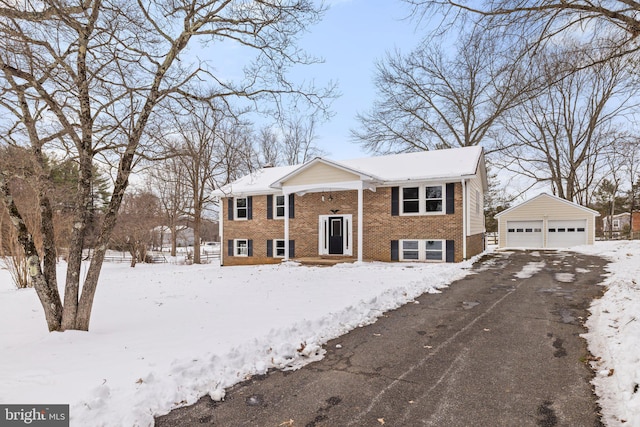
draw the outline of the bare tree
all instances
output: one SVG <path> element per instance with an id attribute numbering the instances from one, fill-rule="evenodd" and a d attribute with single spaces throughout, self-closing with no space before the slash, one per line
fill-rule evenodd
<path id="1" fill-rule="evenodd" d="M 264 166 L 267 165 L 275 166 L 280 164 L 282 154 L 278 135 L 271 126 L 263 126 L 259 131 L 257 135 L 258 146 L 257 149 L 260 160 L 260 164 Z"/>
<path id="2" fill-rule="evenodd" d="M 298 115 L 294 115 L 284 120 L 282 124 L 282 129 L 283 135 L 281 145 L 281 150 L 284 163 L 288 165 L 295 165 L 304 163 L 324 153 L 320 148 L 315 145 L 316 134 L 315 131 L 317 118 L 315 113 L 306 117 Z"/>
<path id="3" fill-rule="evenodd" d="M 44 250 L 39 251 L 33 241 L 33 231 L 27 225 L 12 198 L 7 176 L 0 172 L 0 194 L 26 255 L 32 280 L 44 310 L 49 330 L 79 329 L 88 331 L 94 298 L 103 260 L 132 170 L 144 148 L 145 131 L 161 105 L 170 98 L 191 97 L 193 87 L 204 81 L 211 86 L 209 98 L 241 97 L 255 102 L 278 101 L 286 95 L 298 95 L 321 108 L 325 107 L 323 100 L 331 90 L 319 92 L 308 85 L 294 85 L 286 77 L 291 65 L 315 62 L 296 46 L 297 36 L 309 25 L 320 19 L 323 10 L 311 0 L 232 0 L 221 2 L 213 0 L 189 0 L 179 3 L 162 0 L 134 3 L 117 0 L 91 0 L 76 4 L 47 0 L 35 3 L 1 0 L 0 5 L 0 103 L 4 140 L 29 146 L 36 183 Z M 78 163 L 79 175 L 63 302 L 58 294 L 52 208 L 47 192 L 48 181 L 43 152 L 53 146 L 66 152 Z M 114 159 L 117 165 L 110 202 L 106 209 L 89 268 L 82 284 L 80 271 L 91 202 L 91 185 L 95 162 L 99 157 Z M 245 69 L 246 81 L 230 83 L 203 63 L 195 64 L 184 53 L 195 37 L 211 44 L 226 40 L 240 45 L 255 58 Z"/>
<path id="4" fill-rule="evenodd" d="M 589 0 L 490 0 L 483 2 L 472 2 L 452 0 L 403 0 L 414 7 L 414 14 L 419 20 L 433 18 L 433 14 L 441 14 L 445 29 L 452 23 L 462 18 L 464 23 L 468 18 L 479 22 L 482 28 L 499 30 L 504 34 L 520 34 L 524 43 L 521 47 L 532 52 L 538 51 L 550 42 L 562 43 L 564 38 L 576 36 L 580 43 L 579 50 L 587 49 L 591 54 L 577 66 L 586 66 L 624 56 L 637 54 L 640 47 L 637 38 L 640 33 L 640 3 L 626 0 L 615 0 L 594 2 Z"/>
<path id="5" fill-rule="evenodd" d="M 140 191 L 134 194 L 127 194 L 123 199 L 115 228 L 111 240 L 111 244 L 122 250 L 127 250 L 131 256 L 131 267 L 135 267 L 137 262 L 145 262 L 148 249 L 151 245 L 153 240 L 153 229 L 159 225 L 161 220 L 160 203 L 158 197 L 147 191 Z"/>
<path id="6" fill-rule="evenodd" d="M 181 216 L 187 211 L 189 193 L 187 191 L 185 173 L 181 166 L 180 160 L 175 157 L 169 157 L 161 161 L 156 162 L 149 170 L 149 186 L 154 189 L 159 199 L 161 214 L 163 218 L 163 223 L 162 227 L 166 226 L 170 232 L 170 242 L 171 246 L 170 253 L 172 257 L 176 257 L 177 247 L 177 241 Z M 160 233 L 160 241 L 164 234 L 162 229 Z M 164 246 L 161 240 L 159 246 Z"/>
<path id="7" fill-rule="evenodd" d="M 194 234 L 194 264 L 200 264 L 200 231 L 204 213 L 208 206 L 213 203 L 212 191 L 218 187 L 217 179 L 226 159 L 220 156 L 232 153 L 238 155 L 247 151 L 243 145 L 237 146 L 237 139 L 230 134 L 243 126 L 235 115 L 224 104 L 200 104 L 191 110 L 187 118 L 176 122 L 176 136 L 170 149 L 179 171 L 184 178 L 184 188 L 189 196 L 184 213 L 191 216 Z"/>
<path id="8" fill-rule="evenodd" d="M 559 197 L 587 205 L 591 202 L 592 194 L 600 179 L 602 170 L 620 135 L 619 131 L 624 113 L 634 106 L 631 102 L 636 91 L 629 81 L 621 61 L 612 61 L 569 74 L 564 79 L 556 80 L 558 61 L 563 63 L 569 59 L 563 54 L 549 55 L 542 59 L 539 68 L 532 71 L 544 76 L 550 83 L 548 87 L 535 97 L 530 98 L 504 118 L 503 122 L 506 133 L 501 141 L 502 167 L 529 178 L 533 182 L 547 182 Z"/>
<path id="9" fill-rule="evenodd" d="M 478 145 L 483 141 L 489 148 L 490 137 L 499 117 L 519 102 L 523 94 L 527 89 L 525 73 L 517 58 L 504 52 L 494 39 L 470 32 L 462 34 L 458 40 L 453 54 L 444 47 L 438 38 L 428 39 L 412 52 L 404 56 L 399 52 L 389 53 L 383 61 L 378 62 L 375 83 L 378 93 L 378 98 L 369 112 L 357 116 L 361 126 L 359 130 L 352 130 L 352 136 L 370 151 L 382 153 L 427 150 Z"/>

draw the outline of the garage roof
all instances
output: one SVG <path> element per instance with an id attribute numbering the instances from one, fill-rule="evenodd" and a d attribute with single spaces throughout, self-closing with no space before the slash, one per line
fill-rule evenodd
<path id="1" fill-rule="evenodd" d="M 495 215 L 496 218 L 498 218 L 513 211 L 526 207 L 526 205 L 533 202 L 538 199 L 543 198 L 549 198 L 573 207 L 578 208 L 582 210 L 595 216 L 600 216 L 600 213 L 592 209 L 585 207 L 581 205 L 553 195 L 546 193 L 542 193 L 534 197 L 515 206 L 513 206 Z"/>

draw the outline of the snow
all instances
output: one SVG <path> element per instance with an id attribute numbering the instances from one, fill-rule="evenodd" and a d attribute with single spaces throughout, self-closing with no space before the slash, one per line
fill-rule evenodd
<path id="1" fill-rule="evenodd" d="M 437 292 L 468 273 L 473 260 L 458 264 L 357 263 L 326 267 L 305 267 L 290 263 L 280 265 L 235 267 L 140 264 L 133 269 L 124 264 L 105 264 L 97 292 L 90 332 L 47 333 L 41 306 L 33 289 L 15 290 L 6 269 L 0 270 L 0 403 L 70 403 L 71 426 L 153 426 L 153 416 L 193 402 L 207 393 L 215 400 L 224 399 L 226 387 L 272 368 L 296 369 L 323 356 L 322 344 L 355 328 L 372 322 L 384 312 L 411 301 L 423 292 Z M 640 242 L 602 242 L 577 248 L 581 252 L 605 256 L 611 260 L 604 296 L 593 303 L 585 337 L 594 356 L 595 386 L 607 426 L 640 426 L 640 383 L 640 303 L 640 289 L 636 282 L 640 272 Z M 533 261 L 520 274 L 526 277 L 542 266 Z"/>
<path id="2" fill-rule="evenodd" d="M 578 248 L 580 252 L 603 256 L 612 261 L 608 267 L 609 275 L 604 283 L 606 290 L 603 297 L 593 302 L 590 310 L 591 314 L 586 323 L 589 332 L 583 336 L 587 339 L 590 351 L 596 359 L 590 363 L 596 373 L 593 383 L 602 408 L 603 422 L 608 426 L 619 426 L 640 427 L 640 241 L 612 241 L 600 242 L 593 246 L 582 246 Z"/>

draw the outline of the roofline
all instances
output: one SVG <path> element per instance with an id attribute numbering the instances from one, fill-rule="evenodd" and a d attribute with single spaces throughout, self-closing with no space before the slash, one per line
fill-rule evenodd
<path id="1" fill-rule="evenodd" d="M 527 200 L 515 206 L 513 206 L 493 216 L 496 218 L 508 213 L 513 210 L 531 202 L 538 198 L 545 196 L 549 197 L 571 206 L 579 208 L 583 210 L 596 216 L 601 216 L 599 212 L 571 201 L 566 200 L 554 195 L 543 192 L 530 199 Z"/>

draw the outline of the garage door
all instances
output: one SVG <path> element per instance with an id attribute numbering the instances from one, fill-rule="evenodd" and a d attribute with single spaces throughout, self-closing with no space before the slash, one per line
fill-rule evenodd
<path id="1" fill-rule="evenodd" d="M 541 248 L 543 245 L 542 221 L 507 221 L 507 247 L 524 247 Z"/>
<path id="2" fill-rule="evenodd" d="M 547 230 L 547 247 L 555 248 L 560 247 L 567 247 L 587 244 L 586 220 L 574 220 L 570 221 L 566 220 L 549 220 Z"/>

